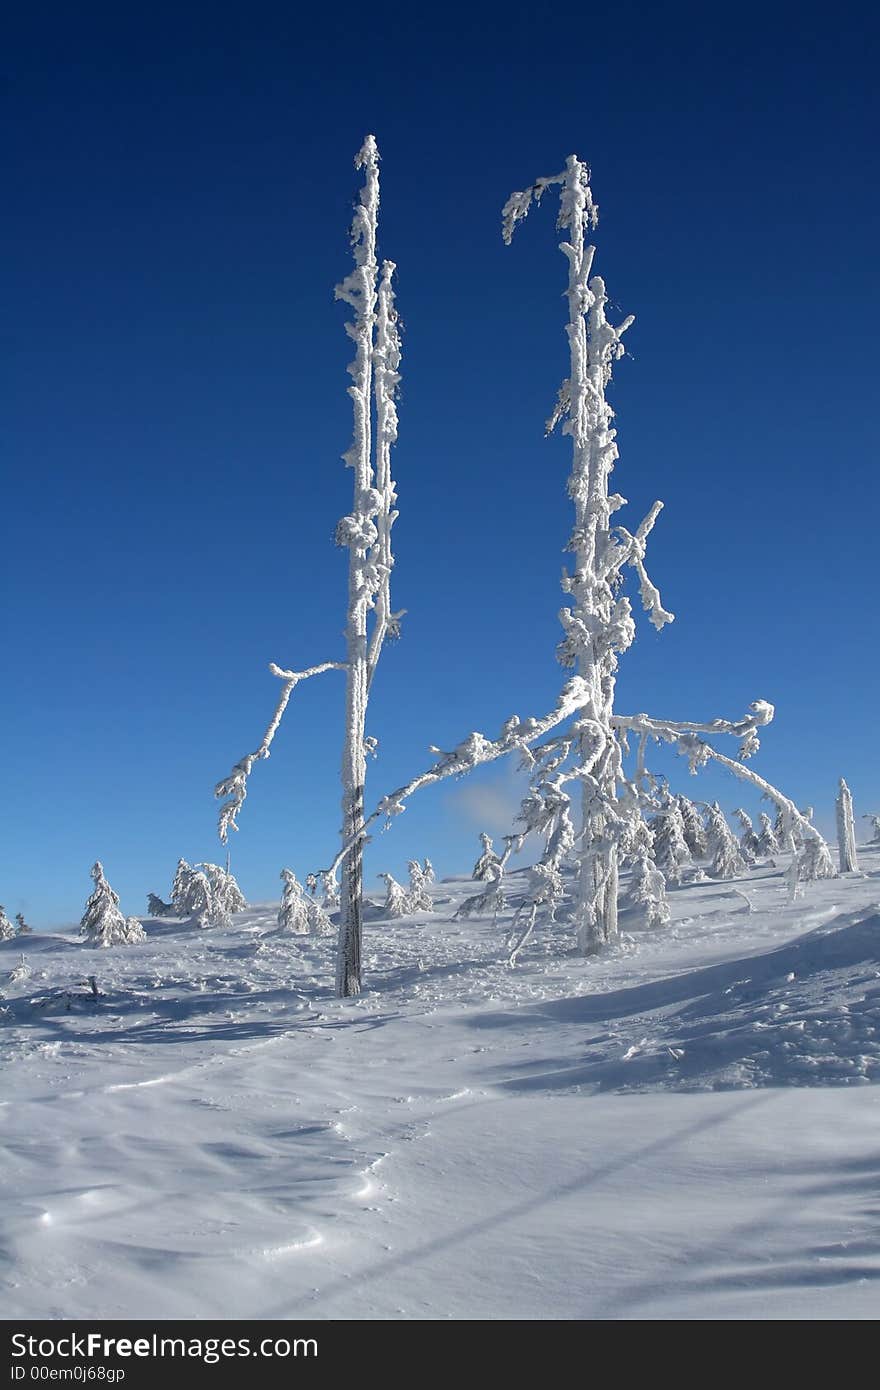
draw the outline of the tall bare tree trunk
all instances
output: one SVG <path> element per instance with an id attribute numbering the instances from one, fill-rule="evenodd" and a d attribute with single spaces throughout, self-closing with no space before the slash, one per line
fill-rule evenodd
<path id="1" fill-rule="evenodd" d="M 841 873 L 858 872 L 858 863 L 855 842 L 853 803 L 851 792 L 845 780 L 841 777 L 836 807 L 837 829 L 839 852 L 839 869 Z"/>

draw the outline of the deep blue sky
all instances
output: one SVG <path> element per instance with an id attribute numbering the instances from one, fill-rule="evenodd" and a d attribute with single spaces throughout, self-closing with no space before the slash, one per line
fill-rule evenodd
<path id="1" fill-rule="evenodd" d="M 837 776 L 846 773 L 861 811 L 880 809 L 877 727 L 877 22 L 875 6 L 451 6 L 427 18 L 419 7 L 253 5 L 243 6 L 34 6 L 6 23 L 3 68 L 11 161 L 4 178 L 8 216 L 2 266 L 7 386 L 3 472 L 2 900 L 40 926 L 78 918 L 97 856 L 130 912 L 144 910 L 147 889 L 166 894 L 177 858 L 219 858 L 211 787 L 261 736 L 278 692 L 265 664 L 306 665 L 341 655 L 347 556 L 331 540 L 350 495 L 346 317 L 331 290 L 348 268 L 347 226 L 358 183 L 351 160 L 367 130 L 376 132 L 383 159 L 381 250 L 399 263 L 399 300 L 406 327 L 394 601 L 408 610 L 402 641 L 384 653 L 368 721 L 382 752 L 371 768 L 368 803 L 475 727 L 494 731 L 509 713 L 543 712 L 556 695 L 560 552 L 569 528 L 567 441 L 543 441 L 542 426 L 565 368 L 563 263 L 547 204 L 503 248 L 498 213 L 509 192 L 558 169 L 571 150 L 589 160 L 601 213 L 596 264 L 622 312 L 638 315 L 614 384 L 621 454 L 614 484 L 632 503 L 620 519 L 632 527 L 656 495 L 667 503 L 651 542 L 649 567 L 677 621 L 659 637 L 645 621 L 620 673 L 618 708 L 684 717 L 734 716 L 760 695 L 778 706 L 756 766 L 829 823 Z M 338 825 L 342 679 L 330 673 L 297 692 L 270 761 L 256 767 L 232 862 L 252 900 L 274 896 L 283 863 L 302 873 L 330 858 Z M 508 772 L 423 793 L 371 852 L 370 874 L 428 853 L 442 875 L 471 862 L 482 823 L 500 831 L 517 789 Z M 701 785 L 730 809 L 741 800 L 736 784 L 714 777 Z"/>

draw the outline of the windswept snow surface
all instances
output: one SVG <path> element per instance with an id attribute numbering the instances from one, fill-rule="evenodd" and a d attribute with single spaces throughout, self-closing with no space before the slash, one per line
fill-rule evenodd
<path id="1" fill-rule="evenodd" d="M 513 969 L 505 965 L 507 916 L 452 922 L 454 907 L 475 889 L 470 878 L 433 884 L 434 913 L 387 921 L 373 908 L 366 929 L 367 993 L 344 1004 L 333 999 L 333 939 L 277 935 L 273 905 L 238 914 L 229 930 L 146 919 L 147 942 L 104 950 L 83 947 L 72 933 L 0 943 L 0 1187 L 0 1280 L 5 1318 L 647 1318 L 873 1318 L 880 1310 L 880 939 L 880 850 L 860 849 L 863 874 L 812 884 L 790 905 L 782 866 L 670 891 L 671 926 L 644 932 L 623 919 L 621 948 L 586 962 L 574 955 L 568 926 L 537 930 Z M 511 908 L 526 884 L 521 872 L 505 879 Z"/>

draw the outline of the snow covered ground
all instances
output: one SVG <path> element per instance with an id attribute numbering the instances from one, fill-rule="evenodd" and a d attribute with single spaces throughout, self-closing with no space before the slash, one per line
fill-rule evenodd
<path id="1" fill-rule="evenodd" d="M 82 946 L 73 934 L 37 937 L 13 942 L 0 944 L 2 1096 L 0 1100 L 0 1274 L 4 1316 L 190 1318 L 871 1318 L 880 1313 L 880 1086 L 880 987 L 880 850 L 861 850 L 862 875 L 807 885 L 803 898 L 790 905 L 782 871 L 763 867 L 734 884 L 712 882 L 671 890 L 672 925 L 653 933 L 629 931 L 617 952 L 585 963 L 574 955 L 566 926 L 537 932 L 512 970 L 505 963 L 505 922 L 451 920 L 455 905 L 475 889 L 469 879 L 434 884 L 435 913 L 388 922 L 374 909 L 367 928 L 367 992 L 353 1003 L 332 998 L 332 940 L 278 937 L 271 904 L 239 914 L 231 931 L 146 920 L 147 942 L 103 951 Z"/>

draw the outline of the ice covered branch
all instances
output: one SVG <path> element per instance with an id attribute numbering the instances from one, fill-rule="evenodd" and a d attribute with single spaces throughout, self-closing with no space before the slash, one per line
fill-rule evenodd
<path id="1" fill-rule="evenodd" d="M 299 672 L 283 670 L 271 662 L 269 667 L 270 671 L 284 682 L 277 705 L 259 747 L 236 763 L 229 775 L 215 785 L 215 798 L 229 798 L 221 805 L 218 817 L 218 831 L 220 840 L 226 845 L 230 830 L 239 831 L 237 819 L 247 794 L 247 782 L 255 762 L 270 757 L 270 748 L 294 689 L 301 681 L 329 670 L 345 670 L 344 663 L 326 662 Z"/>
<path id="2" fill-rule="evenodd" d="M 783 792 L 743 763 L 759 749 L 757 729 L 770 723 L 775 710 L 769 702 L 758 700 L 751 705 L 749 714 L 737 721 L 718 719 L 704 723 L 658 720 L 643 714 L 635 716 L 614 716 L 612 722 L 617 730 L 637 732 L 643 740 L 647 736 L 676 745 L 677 751 L 687 758 L 693 773 L 712 759 L 725 767 L 735 776 L 757 788 L 765 798 L 775 804 L 779 812 L 787 848 L 793 852 L 791 883 L 793 892 L 798 879 L 831 876 L 833 869 L 824 839 L 805 814 Z M 738 761 L 720 752 L 702 737 L 701 733 L 712 734 L 729 734 L 742 740 Z"/>
<path id="3" fill-rule="evenodd" d="M 432 748 L 440 757 L 432 766 L 381 799 L 370 815 L 364 820 L 360 835 L 344 843 L 329 870 L 321 871 L 334 874 L 373 822 L 384 816 L 388 822 L 406 809 L 406 801 L 417 791 L 453 776 L 463 776 L 475 768 L 513 752 L 526 753 L 531 744 L 565 721 L 588 703 L 591 697 L 588 683 L 576 675 L 566 682 L 553 709 L 540 718 L 519 719 L 515 714 L 505 722 L 497 738 L 493 740 L 478 732 L 473 732 L 450 752 Z"/>
<path id="4" fill-rule="evenodd" d="M 767 701 L 757 700 L 750 705 L 748 714 L 739 720 L 716 719 L 708 722 L 658 720 L 643 714 L 632 716 L 612 715 L 611 723 L 616 730 L 637 733 L 640 737 L 640 771 L 644 770 L 644 745 L 648 737 L 667 742 L 678 742 L 685 735 L 702 733 L 715 734 L 727 734 L 742 739 L 739 757 L 746 760 L 757 752 L 760 745 L 757 730 L 771 723 L 775 713 L 774 706 Z M 700 747 L 708 747 L 701 739 L 693 746 L 697 752 Z"/>

